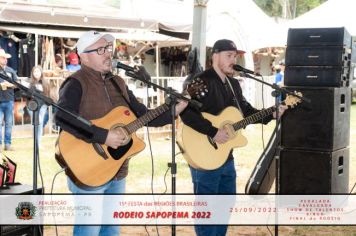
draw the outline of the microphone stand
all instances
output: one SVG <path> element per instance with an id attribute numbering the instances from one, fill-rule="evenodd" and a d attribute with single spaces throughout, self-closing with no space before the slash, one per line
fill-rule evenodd
<path id="1" fill-rule="evenodd" d="M 172 191 L 173 199 L 176 192 L 176 181 L 177 165 L 175 161 L 175 141 L 176 137 L 175 130 L 175 125 L 176 113 L 175 109 L 177 100 L 184 100 L 190 102 L 190 104 L 194 106 L 195 107 L 200 107 L 201 105 L 200 103 L 195 100 L 190 99 L 185 97 L 182 94 L 175 92 L 171 87 L 165 88 L 142 78 L 135 73 L 131 71 L 126 71 L 125 73 L 126 75 L 142 82 L 148 86 L 148 87 L 152 86 L 154 89 L 157 88 L 162 91 L 163 91 L 169 96 L 170 100 L 169 105 L 170 103 L 170 108 L 172 120 L 171 122 L 172 128 L 172 142 L 171 147 L 172 145 L 172 162 L 167 164 L 169 168 L 170 166 L 171 171 L 171 175 Z M 172 236 L 176 236 L 176 227 L 173 223 L 171 227 L 172 231 Z"/>
<path id="2" fill-rule="evenodd" d="M 82 123 L 84 129 L 89 130 L 92 125 L 91 122 L 65 109 L 58 105 L 50 98 L 46 96 L 40 91 L 34 88 L 29 88 L 16 81 L 0 72 L 0 78 L 14 85 L 22 91 L 22 96 L 32 99 L 28 103 L 28 107 L 33 113 L 33 132 L 34 136 L 33 155 L 33 194 L 37 194 L 37 167 L 39 159 L 38 142 L 38 136 L 39 114 L 39 110 L 43 103 L 44 104 L 55 107 L 59 110 L 78 120 Z M 33 235 L 39 235 L 38 228 L 34 227 Z M 43 195 L 43 189 L 42 192 Z"/>
<path id="3" fill-rule="evenodd" d="M 34 160 L 33 171 L 33 193 L 37 195 L 37 165 L 39 157 L 38 154 L 38 141 L 37 137 L 39 121 L 39 110 L 42 104 L 46 104 L 46 105 L 55 107 L 59 110 L 78 120 L 83 124 L 84 128 L 89 130 L 92 125 L 91 122 L 65 109 L 58 105 L 50 98 L 46 96 L 40 91 L 36 89 L 29 88 L 1 73 L 0 74 L 0 78 L 14 85 L 22 91 L 22 96 L 32 99 L 28 103 L 28 107 L 33 113 L 33 126 L 34 142 L 33 149 L 34 147 L 33 156 Z"/>
<path id="4" fill-rule="evenodd" d="M 275 127 L 276 125 L 275 131 L 276 129 L 276 140 L 280 140 L 281 131 L 279 128 L 281 122 L 279 114 L 280 96 L 283 94 L 287 94 L 298 98 L 305 102 L 310 103 L 310 99 L 306 98 L 305 98 L 294 93 L 289 91 L 282 87 L 280 87 L 275 83 L 271 84 L 257 78 L 245 72 L 243 72 L 244 76 L 246 77 L 254 80 L 270 87 L 274 89 L 272 92 L 272 96 L 275 98 L 276 118 Z M 279 195 L 279 166 L 280 164 L 279 162 L 281 147 L 279 142 L 278 144 L 275 156 L 275 195 Z M 275 217 L 275 236 L 278 236 L 278 212 L 277 210 Z M 276 205 L 278 205 L 278 202 L 276 202 Z"/>

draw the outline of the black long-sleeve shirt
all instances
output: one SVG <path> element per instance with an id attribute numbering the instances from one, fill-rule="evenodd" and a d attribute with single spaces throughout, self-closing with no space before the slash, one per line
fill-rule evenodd
<path id="1" fill-rule="evenodd" d="M 186 108 L 181 114 L 182 121 L 187 125 L 191 127 L 195 130 L 199 132 L 207 135 L 212 138 L 215 136 L 218 130 L 218 127 L 214 127 L 210 121 L 206 119 L 202 116 L 201 112 L 206 112 L 214 115 L 218 115 L 220 113 L 229 106 L 233 106 L 239 108 L 236 104 L 234 96 L 226 80 L 225 85 L 213 68 L 210 69 L 206 70 L 197 76 L 205 82 L 208 88 L 208 91 L 205 97 L 204 97 L 199 100 L 202 104 L 200 111 L 195 110 L 189 107 Z M 241 109 L 244 116 L 245 117 L 249 116 L 260 111 L 260 110 L 254 108 L 243 96 L 241 87 L 238 80 L 232 78 L 228 78 L 233 88 L 239 105 Z M 268 123 L 272 119 L 272 115 L 266 117 L 258 123 Z"/>

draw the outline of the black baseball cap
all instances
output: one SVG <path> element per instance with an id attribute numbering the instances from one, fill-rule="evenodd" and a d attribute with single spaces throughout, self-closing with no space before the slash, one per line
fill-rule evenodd
<path id="1" fill-rule="evenodd" d="M 230 40 L 226 39 L 222 39 L 217 41 L 216 41 L 213 47 L 213 53 L 218 53 L 224 51 L 235 51 L 239 54 L 243 54 L 246 51 L 238 50 L 234 42 Z"/>

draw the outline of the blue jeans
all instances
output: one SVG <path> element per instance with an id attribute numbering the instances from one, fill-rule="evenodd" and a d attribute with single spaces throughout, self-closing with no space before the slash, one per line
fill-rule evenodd
<path id="1" fill-rule="evenodd" d="M 4 141 L 5 145 L 9 145 L 11 144 L 12 136 L 13 116 L 14 105 L 14 101 L 2 101 L 4 102 L 0 102 L 0 116 L 1 126 L 2 124 L 3 118 L 5 122 Z M 2 144 L 2 130 L 0 133 L 0 144 Z"/>
<path id="2" fill-rule="evenodd" d="M 125 178 L 120 180 L 113 180 L 102 186 L 98 188 L 91 190 L 87 190 L 80 188 L 76 185 L 68 178 L 68 186 L 70 191 L 75 194 L 116 194 L 125 192 L 126 180 Z M 118 236 L 120 235 L 120 227 L 115 225 L 91 226 L 75 225 L 73 229 L 73 236 L 101 236 L 109 236 L 113 235 Z M 102 202 L 104 210 L 111 208 L 106 204 Z"/>
<path id="3" fill-rule="evenodd" d="M 43 134 L 44 125 L 43 124 L 44 122 L 44 118 L 48 109 L 47 108 L 49 107 L 45 104 L 44 104 L 40 107 L 39 114 L 39 118 L 38 131 L 37 136 L 38 144 L 39 146 L 41 142 L 41 138 Z M 33 112 L 27 108 L 27 109 L 33 123 Z"/>
<path id="4" fill-rule="evenodd" d="M 226 163 L 219 168 L 214 170 L 198 170 L 190 167 L 194 189 L 194 194 L 213 194 L 211 195 L 220 194 L 236 194 L 236 172 L 233 159 L 229 159 Z M 195 225 L 195 231 L 198 236 L 222 236 L 226 234 L 227 230 L 227 225 L 213 225 L 209 226 L 199 225 Z"/>
<path id="5" fill-rule="evenodd" d="M 43 125 L 43 129 L 44 128 L 48 122 L 49 120 L 49 112 L 47 109 L 46 112 L 44 116 L 43 123 L 42 127 Z"/>

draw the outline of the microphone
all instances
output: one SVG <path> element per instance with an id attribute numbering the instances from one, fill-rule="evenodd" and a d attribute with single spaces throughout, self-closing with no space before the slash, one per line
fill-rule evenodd
<path id="1" fill-rule="evenodd" d="M 122 69 L 126 71 L 135 72 L 137 72 L 137 69 L 134 67 L 129 66 L 116 60 L 113 60 L 112 63 L 112 67 L 114 68 L 118 68 Z"/>
<path id="2" fill-rule="evenodd" d="M 112 67 L 115 68 L 119 68 L 125 70 L 125 75 L 132 77 L 134 80 L 137 79 L 141 81 L 142 82 L 151 82 L 151 77 L 144 67 L 142 66 L 138 66 L 132 67 L 120 62 L 116 60 L 113 60 L 112 63 Z M 155 88 L 154 86 L 153 89 L 156 93 L 157 89 L 156 86 Z M 151 88 L 151 86 L 152 85 L 148 84 L 147 88 Z"/>
<path id="3" fill-rule="evenodd" d="M 257 76 L 261 76 L 260 74 L 253 71 L 245 68 L 239 65 L 235 64 L 234 66 L 233 64 L 233 69 L 236 71 L 240 71 L 244 73 L 253 74 Z"/>

